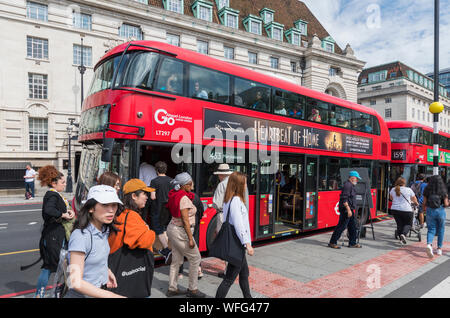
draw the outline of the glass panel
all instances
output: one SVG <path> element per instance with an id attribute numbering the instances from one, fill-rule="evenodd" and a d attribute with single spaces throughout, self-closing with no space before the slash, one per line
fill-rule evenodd
<path id="1" fill-rule="evenodd" d="M 235 99 L 234 104 L 238 106 L 243 106 L 251 109 L 263 111 L 270 111 L 270 87 L 262 84 L 238 78 L 235 78 Z"/>
<path id="2" fill-rule="evenodd" d="M 144 89 L 152 89 L 153 78 L 155 73 L 156 67 L 157 62 L 159 58 L 159 54 L 146 52 L 138 52 L 132 56 L 129 63 L 122 80 L 121 86 L 136 87 Z"/>
<path id="3" fill-rule="evenodd" d="M 181 95 L 183 92 L 183 81 L 184 67 L 183 63 L 169 58 L 165 58 L 162 63 L 160 68 L 156 86 L 156 89 L 163 91 L 167 91 L 169 93 L 173 93 Z"/>
<path id="4" fill-rule="evenodd" d="M 213 71 L 203 68 L 191 65 L 190 68 L 190 76 L 189 74 L 190 87 L 189 91 L 191 92 L 190 96 L 198 98 L 212 100 L 217 101 L 223 103 L 229 103 L 230 82 L 230 78 L 228 75 Z"/>

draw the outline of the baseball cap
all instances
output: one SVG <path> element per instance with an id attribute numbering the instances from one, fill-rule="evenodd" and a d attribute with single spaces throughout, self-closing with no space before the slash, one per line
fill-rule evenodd
<path id="1" fill-rule="evenodd" d="M 350 177 L 356 177 L 360 180 L 362 179 L 357 171 L 350 171 L 349 176 Z"/>
<path id="2" fill-rule="evenodd" d="M 123 188 L 123 192 L 125 195 L 130 193 L 135 192 L 139 190 L 147 192 L 153 192 L 156 190 L 153 188 L 151 188 L 146 185 L 145 182 L 139 179 L 131 179 L 127 182 L 126 182 Z"/>
<path id="3" fill-rule="evenodd" d="M 118 203 L 123 205 L 122 201 L 118 197 L 116 189 L 110 186 L 104 185 L 98 185 L 91 187 L 88 193 L 87 199 L 81 203 L 84 203 L 91 199 L 95 199 L 98 203 L 106 204 L 113 203 Z"/>

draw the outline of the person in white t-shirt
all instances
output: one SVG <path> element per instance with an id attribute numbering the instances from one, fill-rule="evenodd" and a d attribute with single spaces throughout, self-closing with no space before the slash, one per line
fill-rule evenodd
<path id="1" fill-rule="evenodd" d="M 30 165 L 26 165 L 26 173 L 24 177 L 25 183 L 25 188 L 26 192 L 30 192 L 31 194 L 30 200 L 33 200 L 35 196 L 35 182 L 36 172 Z"/>
<path id="2" fill-rule="evenodd" d="M 146 186 L 150 186 L 151 181 L 157 177 L 159 175 L 157 175 L 155 167 L 153 165 L 149 164 L 146 162 L 142 162 L 140 166 L 139 175 L 139 179 L 140 179 L 145 182 Z"/>
<path id="3" fill-rule="evenodd" d="M 414 215 L 413 210 L 412 204 L 418 205 L 418 202 L 414 192 L 411 188 L 405 186 L 406 182 L 405 178 L 400 177 L 396 180 L 394 188 L 390 192 L 390 200 L 392 201 L 391 212 L 395 219 L 397 226 L 397 233 L 399 236 L 401 243 L 406 244 L 406 236 L 411 229 Z"/>

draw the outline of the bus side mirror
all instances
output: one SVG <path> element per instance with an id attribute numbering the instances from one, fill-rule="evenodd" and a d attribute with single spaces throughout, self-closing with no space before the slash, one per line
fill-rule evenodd
<path id="1" fill-rule="evenodd" d="M 113 138 L 104 138 L 103 141 L 102 153 L 101 160 L 104 162 L 110 162 L 112 157 L 113 147 L 115 139 Z"/>

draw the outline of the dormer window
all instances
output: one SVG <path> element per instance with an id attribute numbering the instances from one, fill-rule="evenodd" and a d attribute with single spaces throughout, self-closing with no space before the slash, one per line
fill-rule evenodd
<path id="1" fill-rule="evenodd" d="M 247 32 L 253 33 L 259 35 L 263 34 L 262 33 L 262 19 L 256 16 L 250 15 L 248 17 L 244 19 L 243 23 L 245 28 Z"/>
<path id="2" fill-rule="evenodd" d="M 261 16 L 264 22 L 264 24 L 268 24 L 274 21 L 274 12 L 276 11 L 267 8 L 263 8 L 260 12 L 260 16 Z"/>
<path id="3" fill-rule="evenodd" d="M 230 7 L 229 2 L 229 0 L 216 0 L 216 4 L 219 11 L 223 8 L 226 7 Z"/>
<path id="4" fill-rule="evenodd" d="M 333 53 L 335 52 L 335 42 L 334 40 L 330 35 L 322 40 L 322 47 L 325 51 Z"/>
<path id="5" fill-rule="evenodd" d="M 210 22 L 212 22 L 212 11 L 213 3 L 205 0 L 198 0 L 193 3 L 192 8 L 194 15 L 196 18 Z"/>
<path id="6" fill-rule="evenodd" d="M 228 7 L 224 7 L 217 13 L 219 14 L 219 18 L 222 24 L 228 27 L 235 28 L 233 29 L 238 29 L 239 23 L 239 11 L 237 10 L 232 9 Z"/>
<path id="7" fill-rule="evenodd" d="M 268 26 L 267 24 L 265 28 L 266 29 L 268 36 L 271 38 L 279 41 L 283 41 L 283 35 L 284 25 L 275 22 L 271 22 Z"/>
<path id="8" fill-rule="evenodd" d="M 307 36 L 307 28 L 308 22 L 300 19 L 295 22 L 294 21 L 295 28 L 299 30 L 303 36 L 304 35 Z"/>
<path id="9" fill-rule="evenodd" d="M 163 0 L 163 4 L 165 9 L 166 10 L 182 14 L 184 14 L 184 0 Z"/>
<path id="10" fill-rule="evenodd" d="M 301 33 L 298 29 L 294 28 L 291 28 L 285 32 L 285 35 L 289 43 L 290 43 L 297 46 L 301 46 Z"/>

